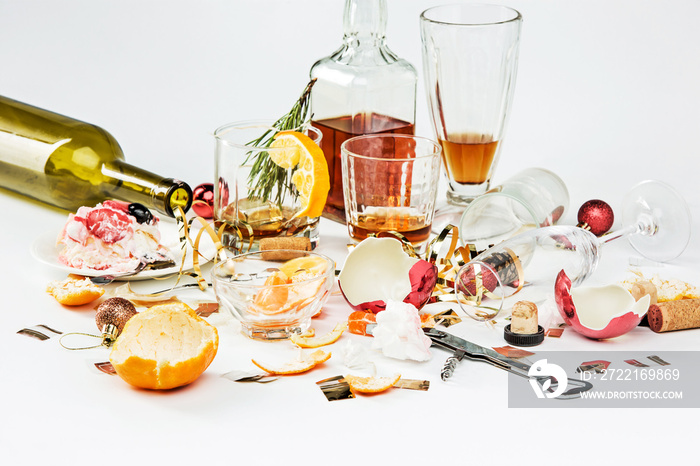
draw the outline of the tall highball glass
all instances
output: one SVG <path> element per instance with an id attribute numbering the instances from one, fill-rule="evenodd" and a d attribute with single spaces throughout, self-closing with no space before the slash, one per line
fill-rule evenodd
<path id="1" fill-rule="evenodd" d="M 443 167 L 448 181 L 447 206 L 438 207 L 433 227 L 450 223 L 456 225 L 465 206 L 475 198 L 487 191 L 501 151 L 515 86 L 522 18 L 519 12 L 506 6 L 465 3 L 433 7 L 423 12 L 420 17 L 425 85 L 429 108 L 437 138 L 442 146 Z"/>

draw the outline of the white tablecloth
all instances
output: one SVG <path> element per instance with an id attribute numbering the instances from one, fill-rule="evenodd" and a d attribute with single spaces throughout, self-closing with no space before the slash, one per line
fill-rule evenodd
<path id="1" fill-rule="evenodd" d="M 96 332 L 91 307 L 72 309 L 60 306 L 44 291 L 47 283 L 66 275 L 31 258 L 30 245 L 43 231 L 60 228 L 67 214 L 2 190 L 0 196 L 4 220 L 0 237 L 2 317 L 0 321 L 0 457 L 8 464 L 84 464 L 159 461 L 169 463 L 322 464 L 417 464 L 425 462 L 504 464 L 508 460 L 528 464 L 550 460 L 576 464 L 632 460 L 645 464 L 678 460 L 694 452 L 697 430 L 690 409 L 554 409 L 528 410 L 508 408 L 507 374 L 485 364 L 462 361 L 450 381 L 442 382 L 438 376 L 447 354 L 436 349 L 428 363 L 399 361 L 372 354 L 379 374 L 399 372 L 406 378 L 431 380 L 429 391 L 396 390 L 382 395 L 328 403 L 314 382 L 348 371 L 337 356 L 312 372 L 266 384 L 239 384 L 219 376 L 226 371 L 252 369 L 250 359 L 294 354 L 290 344 L 253 342 L 239 333 L 235 323 L 215 316 L 221 339 L 219 353 L 207 372 L 189 387 L 164 393 L 138 390 L 96 370 L 92 363 L 107 359 L 107 350 L 67 351 L 54 339 L 42 342 L 16 334 L 19 329 L 42 323 L 63 331 Z M 9 1 L 0 6 L 0 94 L 103 126 L 118 138 L 130 163 L 196 184 L 213 181 L 213 129 L 232 120 L 273 117 L 286 111 L 306 83 L 312 62 L 340 46 L 343 1 L 167 2 Z M 617 209 L 627 188 L 650 177 L 672 184 L 688 199 L 695 232 L 700 231 L 700 205 L 697 194 L 700 73 L 698 16 L 700 4 L 693 1 L 617 1 L 510 1 L 524 16 L 519 75 L 507 139 L 495 179 L 496 183 L 526 167 L 543 166 L 562 176 L 571 193 L 571 204 L 561 223 L 576 224 L 576 209 L 587 199 L 601 198 Z M 568 328 L 561 339 L 548 338 L 535 351 L 700 351 L 700 329 L 658 335 L 639 327 L 623 337 L 604 342 L 587 340 Z M 437 1 L 389 0 L 389 47 L 421 69 L 418 14 Z M 624 240 L 608 246 L 590 284 L 614 283 L 628 277 L 633 250 Z M 644 272 L 700 284 L 700 242 L 696 233 L 685 253 L 673 262 Z M 323 220 L 320 250 L 343 264 L 348 238 L 343 226 Z M 467 320 L 451 330 L 484 346 L 503 346 L 502 329 Z M 335 293 L 314 325 L 320 335 L 348 316 L 349 306 Z M 420 70 L 416 133 L 431 137 Z M 338 356 L 345 341 L 369 346 L 369 338 L 346 334 L 332 349 Z"/>

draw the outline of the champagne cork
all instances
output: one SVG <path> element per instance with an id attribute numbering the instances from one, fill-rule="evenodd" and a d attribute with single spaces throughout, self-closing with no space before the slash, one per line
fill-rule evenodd
<path id="1" fill-rule="evenodd" d="M 511 321 L 511 331 L 516 334 L 534 334 L 538 333 L 538 310 L 535 303 L 527 301 L 518 301 L 513 307 Z"/>
<path id="2" fill-rule="evenodd" d="M 671 301 L 655 304 L 650 307 L 647 316 L 649 326 L 653 331 L 658 333 L 670 331 L 694 328 L 700 327 L 700 299 L 683 299 L 681 300 Z"/>
<path id="3" fill-rule="evenodd" d="M 259 244 L 260 249 L 263 253 L 262 256 L 263 260 L 287 260 L 300 256 L 288 250 L 303 251 L 311 251 L 311 245 L 309 237 L 290 237 L 261 238 Z"/>
<path id="4" fill-rule="evenodd" d="M 645 295 L 650 295 L 650 306 L 656 304 L 658 301 L 658 291 L 656 287 L 652 282 L 647 280 L 643 280 L 634 283 L 629 291 L 630 291 L 636 302 Z"/>

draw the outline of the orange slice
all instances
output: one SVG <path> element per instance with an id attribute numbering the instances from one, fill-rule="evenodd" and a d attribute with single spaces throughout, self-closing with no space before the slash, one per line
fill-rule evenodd
<path id="1" fill-rule="evenodd" d="M 314 352 L 306 355 L 302 358 L 288 362 L 276 367 L 272 367 L 266 364 L 260 363 L 253 359 L 251 360 L 256 366 L 272 375 L 288 375 L 302 373 L 312 369 L 318 365 L 330 359 L 332 353 L 320 350 Z"/>
<path id="2" fill-rule="evenodd" d="M 328 167 L 322 149 L 306 135 L 299 132 L 289 131 L 283 131 L 276 134 L 270 147 L 284 150 L 270 151 L 270 158 L 279 166 L 285 168 L 297 167 L 292 177 L 292 182 L 298 190 L 301 206 L 301 210 L 295 214 L 295 217 L 319 217 L 324 207 L 330 186 Z"/>
<path id="3" fill-rule="evenodd" d="M 353 392 L 362 393 L 379 393 L 387 390 L 395 385 L 402 375 L 398 374 L 392 377 L 364 377 L 349 375 L 344 376 L 345 381 L 348 383 Z"/>
<path id="4" fill-rule="evenodd" d="M 343 322 L 336 325 L 332 331 L 322 336 L 316 337 L 307 337 L 300 335 L 294 335 L 290 337 L 290 341 L 300 347 L 305 348 L 316 348 L 334 343 L 339 339 L 342 334 L 347 328 L 347 322 Z"/>
<path id="5" fill-rule="evenodd" d="M 326 272 L 326 262 L 322 257 L 308 255 L 296 258 L 287 261 L 278 268 L 282 272 L 294 282 L 308 279 Z"/>
<path id="6" fill-rule="evenodd" d="M 356 334 L 361 335 L 372 336 L 367 330 L 368 325 L 372 324 L 376 324 L 376 316 L 373 312 L 357 311 L 353 311 L 348 317 L 348 327 L 350 332 Z"/>
<path id="7" fill-rule="evenodd" d="M 298 138 L 288 136 L 290 133 L 295 134 L 302 134 L 291 131 L 283 131 L 276 134 L 270 148 L 276 149 L 269 152 L 270 159 L 277 165 L 282 168 L 287 169 L 293 168 L 298 165 L 301 158 L 301 153 L 300 146 L 304 146 L 298 142 Z"/>

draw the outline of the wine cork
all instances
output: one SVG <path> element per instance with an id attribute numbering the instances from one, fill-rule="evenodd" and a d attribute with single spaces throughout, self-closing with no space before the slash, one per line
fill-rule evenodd
<path id="1" fill-rule="evenodd" d="M 629 290 L 636 302 L 637 301 L 644 296 L 648 294 L 650 297 L 650 306 L 656 304 L 658 301 L 658 291 L 656 287 L 652 282 L 647 280 L 635 282 Z"/>
<path id="2" fill-rule="evenodd" d="M 280 251 L 282 250 L 311 251 L 311 243 L 308 237 L 291 237 L 286 237 L 262 238 L 259 243 L 260 250 L 263 252 L 262 255 L 263 260 L 288 260 L 299 256 L 298 254 L 288 251 Z"/>
<path id="3" fill-rule="evenodd" d="M 517 334 L 534 334 L 538 333 L 538 310 L 535 303 L 527 301 L 518 301 L 513 307 L 511 319 L 511 332 Z"/>
<path id="4" fill-rule="evenodd" d="M 670 331 L 694 328 L 700 327 L 700 299 L 684 299 L 660 303 L 650 306 L 647 316 L 648 320 L 649 326 L 653 331 L 658 333 Z"/>

